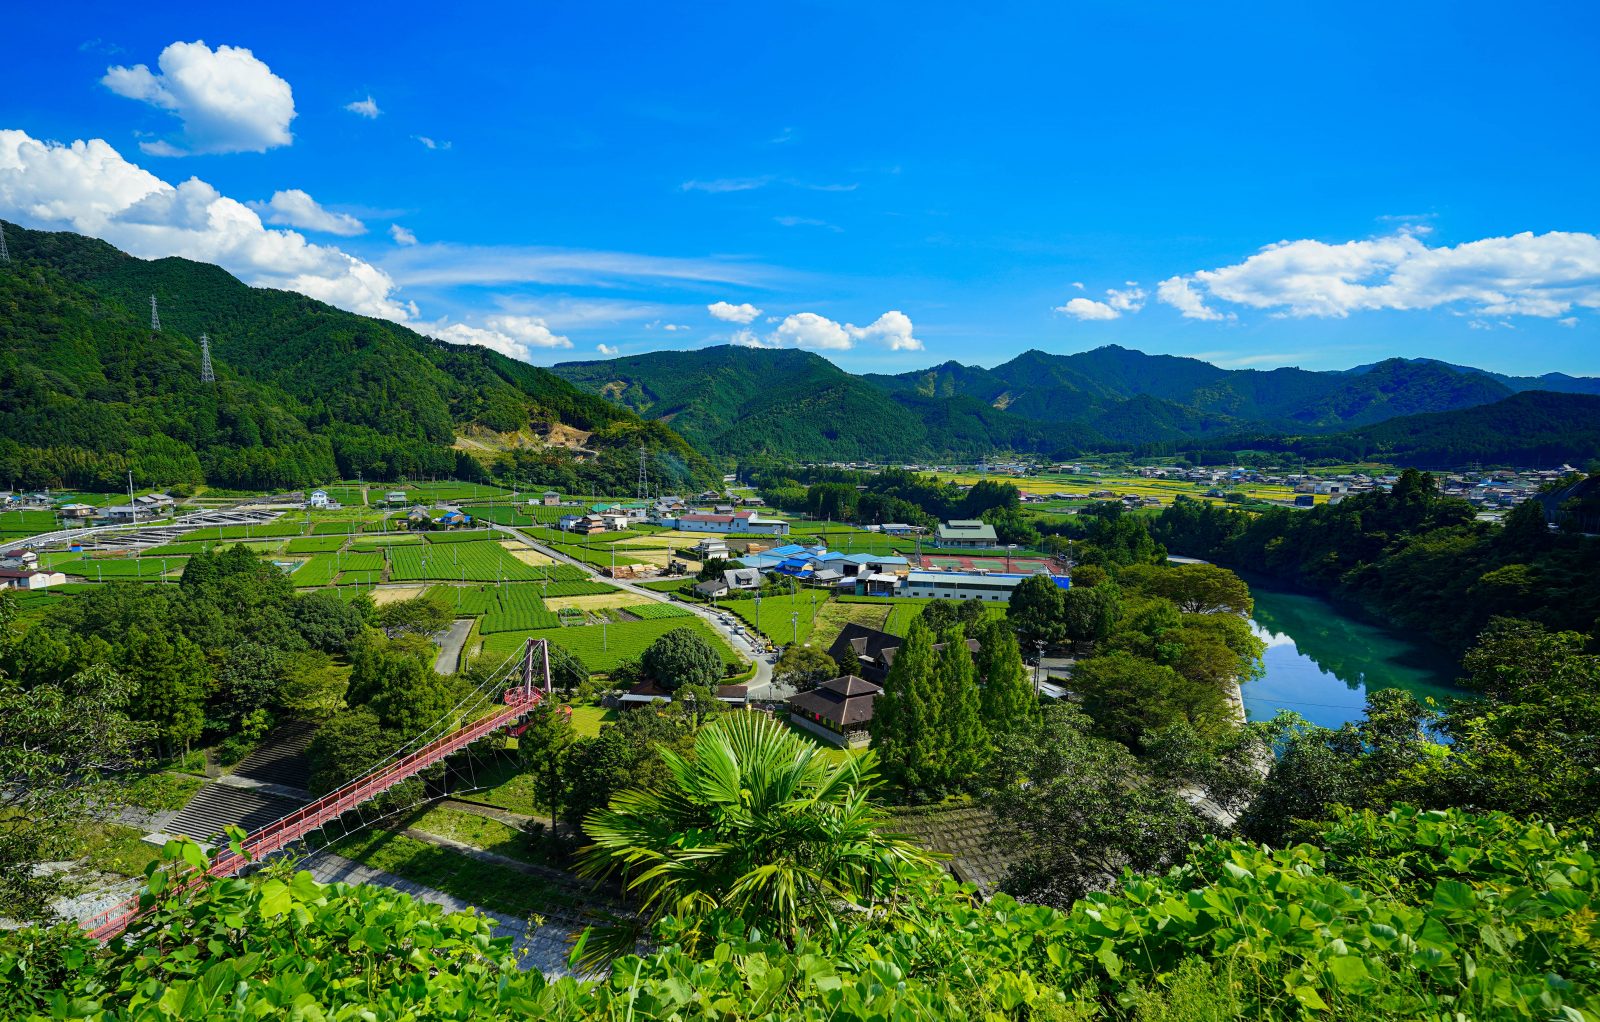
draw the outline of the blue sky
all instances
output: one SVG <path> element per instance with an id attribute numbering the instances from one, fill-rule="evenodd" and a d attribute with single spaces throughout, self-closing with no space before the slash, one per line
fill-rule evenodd
<path id="1" fill-rule="evenodd" d="M 1392 355 L 1437 357 L 1507 372 L 1600 374 L 1600 16 L 1590 4 L 1195 5 L 1191 4 L 520 4 L 468 17 L 440 17 L 440 5 L 395 4 L 378 11 L 287 4 L 254 16 L 212 5 L 46 7 L 13 11 L 0 120 L 0 216 L 34 226 L 92 232 L 141 255 L 184 254 L 221 263 L 249 282 L 291 287 L 451 339 L 483 342 L 539 363 L 725 342 L 810 347 L 854 371 L 902 371 L 952 359 L 991 366 L 1031 347 L 1065 353 L 1113 343 L 1238 366 L 1340 368 Z"/>

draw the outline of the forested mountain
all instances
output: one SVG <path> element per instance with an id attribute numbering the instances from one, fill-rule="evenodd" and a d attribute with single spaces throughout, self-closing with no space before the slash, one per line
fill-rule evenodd
<path id="1" fill-rule="evenodd" d="M 890 390 L 912 389 L 919 393 L 970 396 L 1023 416 L 1051 421 L 1072 421 L 1096 417 L 1138 396 L 1165 402 L 1206 418 L 1195 421 L 1185 432 L 1212 432 L 1232 421 L 1286 428 L 1327 428 L 1368 424 L 1401 415 L 1466 407 L 1505 398 L 1516 389 L 1481 372 L 1425 360 L 1390 359 L 1357 373 L 1315 372 L 1296 368 L 1226 370 L 1194 358 L 1147 354 L 1113 345 L 1071 355 L 1058 355 L 1032 350 L 990 370 L 949 363 L 925 371 L 869 378 Z M 1145 403 L 1152 411 L 1161 406 Z"/>
<path id="2" fill-rule="evenodd" d="M 907 374 L 853 376 L 812 352 L 721 347 L 556 365 L 554 373 L 646 416 L 666 422 L 705 449 L 737 457 L 760 453 L 786 457 L 910 459 L 979 455 L 1005 448 L 1051 454 L 1203 439 L 1253 437 L 1284 445 L 1289 437 L 1339 433 L 1339 444 L 1359 443 L 1375 449 L 1407 450 L 1401 427 L 1354 441 L 1354 429 L 1404 417 L 1487 406 L 1537 385 L 1542 378 L 1504 378 L 1431 360 L 1394 359 L 1344 372 L 1225 370 L 1197 359 L 1146 354 L 1112 345 L 1068 356 L 1030 350 L 991 370 L 952 362 Z M 1563 376 L 1564 390 L 1600 385 L 1600 381 Z"/>
<path id="3" fill-rule="evenodd" d="M 594 393 L 604 395 L 649 418 L 666 422 L 696 445 L 724 455 L 838 459 L 915 459 L 946 455 L 980 456 L 999 449 L 1073 450 L 1102 441 L 1093 430 L 1078 424 L 1048 424 L 1022 419 L 973 398 L 889 392 L 866 379 L 848 374 L 817 354 L 796 350 L 768 350 L 725 345 L 695 350 L 657 352 L 608 360 L 558 364 L 551 371 Z"/>
<path id="4" fill-rule="evenodd" d="M 1536 390 L 1560 393 L 1592 394 L 1600 395 L 1600 377 L 1575 377 L 1565 373 L 1553 372 L 1531 377 L 1511 376 L 1437 360 L 1420 358 L 1403 360 L 1413 364 L 1432 363 L 1462 373 L 1486 376 L 1517 392 Z M 1352 374 L 1366 373 L 1382 363 L 1376 363 L 1354 367 L 1346 372 Z"/>
<path id="5" fill-rule="evenodd" d="M 1369 458 L 1422 468 L 1449 468 L 1475 462 L 1554 466 L 1565 462 L 1580 465 L 1600 456 L 1600 395 L 1525 391 L 1493 403 L 1465 409 L 1400 417 L 1356 430 L 1320 436 L 1295 438 L 1240 436 L 1218 442 L 1229 449 L 1290 449 L 1306 457 L 1356 461 Z"/>
<path id="6" fill-rule="evenodd" d="M 21 485 L 117 486 L 128 468 L 142 481 L 166 485 L 195 482 L 254 487 L 292 486 L 360 473 L 381 479 L 427 474 L 477 476 L 497 469 L 555 484 L 611 474 L 630 479 L 642 442 L 686 482 L 710 478 L 710 464 L 671 430 L 576 388 L 550 373 L 481 347 L 442 343 L 396 324 L 348 313 L 296 293 L 248 287 L 218 267 L 177 258 L 143 261 L 82 235 L 30 231 L 5 225 L 12 261 L 0 268 L 0 472 Z M 216 384 L 200 383 L 198 336 L 210 336 Z M 149 296 L 159 299 L 162 331 L 149 328 Z M 582 451 L 543 442 L 559 426 L 565 443 Z M 460 446 L 457 438 L 468 432 L 491 442 Z"/>

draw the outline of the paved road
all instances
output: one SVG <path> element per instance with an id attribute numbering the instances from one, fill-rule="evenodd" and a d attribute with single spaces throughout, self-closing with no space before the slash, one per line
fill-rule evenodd
<path id="1" fill-rule="evenodd" d="M 435 637 L 441 646 L 434 668 L 437 673 L 444 675 L 452 675 L 456 672 L 462 650 L 473 625 L 472 619 L 458 619 L 447 629 Z"/>
<path id="2" fill-rule="evenodd" d="M 782 694 L 776 691 L 772 684 L 772 665 L 746 635 L 744 629 L 726 624 L 719 615 L 698 604 L 673 600 L 669 595 L 649 589 L 623 579 L 614 579 L 601 575 L 593 566 L 570 557 L 531 538 L 519 529 L 511 526 L 496 525 L 497 529 L 512 536 L 555 561 L 582 569 L 595 579 L 658 602 L 671 604 L 688 610 L 697 615 L 727 640 L 739 654 L 756 665 L 755 675 L 748 682 L 750 697 L 754 699 L 781 698 Z"/>

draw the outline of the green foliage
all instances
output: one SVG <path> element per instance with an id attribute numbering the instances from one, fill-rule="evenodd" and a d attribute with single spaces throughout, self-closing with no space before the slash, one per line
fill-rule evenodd
<path id="1" fill-rule="evenodd" d="M 841 668 L 826 651 L 796 644 L 788 646 L 773 666 L 773 679 L 776 684 L 794 688 L 798 692 L 809 691 L 821 683 L 841 675 Z"/>
<path id="2" fill-rule="evenodd" d="M 723 659 L 716 648 L 698 631 L 687 627 L 673 629 L 660 636 L 645 649 L 640 659 L 640 664 L 646 676 L 669 692 L 683 686 L 714 686 L 723 678 Z"/>
<path id="3" fill-rule="evenodd" d="M 724 673 L 735 673 L 742 663 L 738 655 L 699 619 L 670 618 L 659 620 L 647 620 L 546 629 L 527 632 L 494 633 L 485 637 L 481 656 L 496 663 L 519 650 L 527 638 L 547 639 L 572 653 L 592 673 L 609 674 L 625 662 L 639 659 L 652 643 L 668 632 L 681 629 L 692 629 L 718 652 L 724 665 Z"/>
<path id="4" fill-rule="evenodd" d="M 879 910 L 915 889 L 904 883 L 929 869 L 926 854 L 879 831 L 887 816 L 870 801 L 872 761 L 869 757 L 849 757 L 831 766 L 820 749 L 764 715 L 736 712 L 698 732 L 691 757 L 662 752 L 668 776 L 662 789 L 633 789 L 614 796 L 606 810 L 590 815 L 584 825 L 592 841 L 579 862 L 582 874 L 596 878 L 619 872 L 647 915 L 676 915 L 689 925 L 679 936 L 694 947 L 698 921 L 720 910 L 791 943 L 802 940 L 804 930 L 840 926 L 845 909 Z M 691 846 L 682 841 L 685 834 L 697 835 Z"/>
<path id="5" fill-rule="evenodd" d="M 372 710 L 382 727 L 399 740 L 419 733 L 444 715 L 454 701 L 451 681 L 433 671 L 431 664 L 392 643 L 372 642 L 358 649 L 353 655 L 347 700 L 353 706 L 366 706 Z"/>
<path id="6" fill-rule="evenodd" d="M 980 702 L 982 721 L 999 744 L 1003 736 L 1027 726 L 1039 714 L 1039 701 L 1034 688 L 1034 680 L 1025 664 L 1015 632 L 1003 621 L 991 620 L 977 627 L 972 634 L 981 646 L 975 656 L 975 670 L 982 683 Z"/>

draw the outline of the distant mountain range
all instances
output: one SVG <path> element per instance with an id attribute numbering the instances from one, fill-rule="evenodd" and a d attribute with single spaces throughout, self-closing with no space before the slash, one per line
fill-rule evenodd
<path id="1" fill-rule="evenodd" d="M 1144 353 L 1112 345 L 1066 356 L 1031 350 L 992 369 L 952 362 L 903 374 L 854 376 L 810 352 L 721 346 L 555 365 L 553 373 L 647 417 L 666 421 L 693 443 L 719 455 L 894 460 L 979 456 L 1006 449 L 1054 454 L 1155 444 L 1210 446 L 1213 442 L 1339 436 L 1358 446 L 1388 447 L 1397 441 L 1394 431 L 1365 434 L 1364 428 L 1422 415 L 1482 408 L 1530 391 L 1558 391 L 1570 397 L 1600 395 L 1600 379 L 1552 374 L 1536 378 L 1511 377 L 1434 360 L 1396 358 L 1344 371 L 1223 369 L 1197 359 Z M 1563 402 L 1571 415 L 1589 415 L 1590 401 Z M 1430 419 L 1417 427 L 1436 432 L 1440 426 Z"/>

